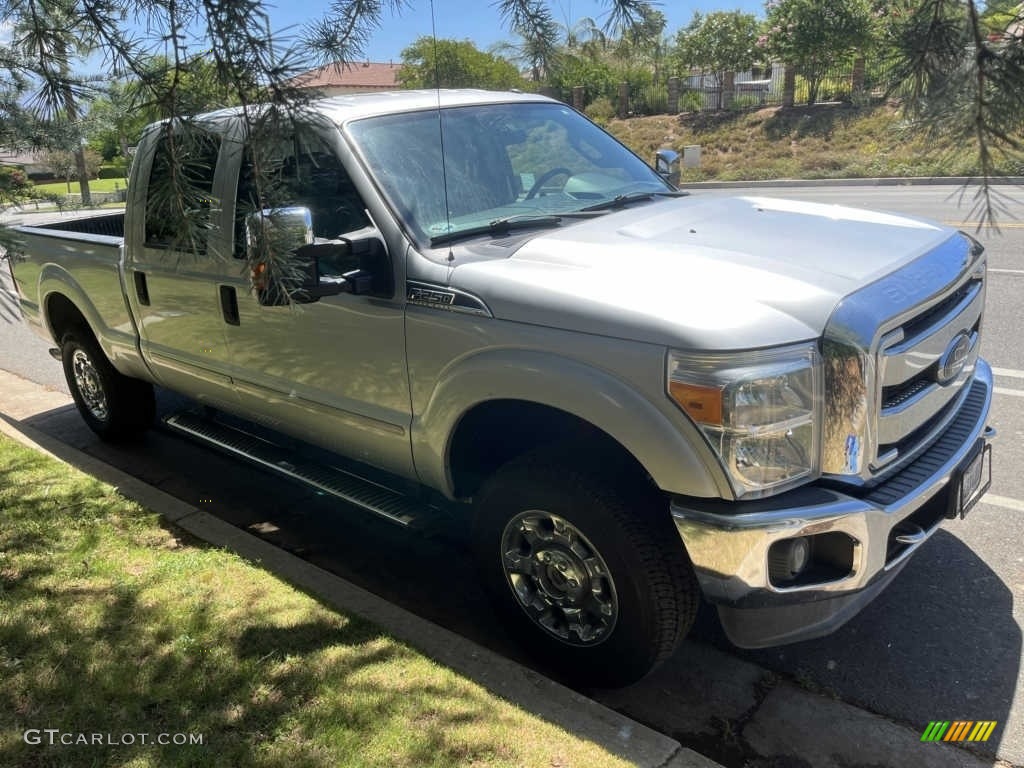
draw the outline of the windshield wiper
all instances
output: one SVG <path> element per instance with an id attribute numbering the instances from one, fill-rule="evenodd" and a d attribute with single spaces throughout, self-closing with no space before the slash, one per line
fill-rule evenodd
<path id="1" fill-rule="evenodd" d="M 517 229 L 540 227 L 555 227 L 561 224 L 561 217 L 553 215 L 518 215 L 495 219 L 485 224 L 437 235 L 430 238 L 430 244 L 434 246 L 450 242 L 467 237 L 485 234 L 502 235 Z"/>
<path id="2" fill-rule="evenodd" d="M 611 199 L 579 209 L 580 212 L 586 212 L 597 211 L 620 208 L 632 202 L 643 200 L 650 199 L 656 196 L 667 197 L 679 197 L 688 196 L 689 192 L 681 190 L 666 191 L 654 191 L 636 192 L 627 194 L 619 195 Z"/>

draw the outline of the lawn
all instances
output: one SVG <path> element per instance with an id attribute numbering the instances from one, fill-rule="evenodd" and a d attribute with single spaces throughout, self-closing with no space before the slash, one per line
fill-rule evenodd
<path id="1" fill-rule="evenodd" d="M 77 194 L 80 190 L 78 182 L 74 180 L 70 182 L 70 191 L 68 183 L 63 181 L 43 184 L 37 184 L 33 187 L 33 191 L 39 194 L 48 194 L 65 195 L 70 193 Z M 89 182 L 90 192 L 113 192 L 126 189 L 127 185 L 123 177 L 113 179 L 94 179 Z"/>
<path id="2" fill-rule="evenodd" d="M 431 661 L 362 620 L 335 612 L 236 556 L 194 541 L 106 485 L 0 436 L 0 766 L 38 766 L 367 766 L 423 768 L 438 766 L 625 766 L 623 761 L 495 697 L 476 684 Z M 202 743 L 173 744 L 200 738 Z"/>

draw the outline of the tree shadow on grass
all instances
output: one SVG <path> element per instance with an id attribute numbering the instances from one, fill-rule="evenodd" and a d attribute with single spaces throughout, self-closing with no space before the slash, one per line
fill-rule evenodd
<path id="1" fill-rule="evenodd" d="M 480 726 L 493 716 L 493 701 L 396 642 L 365 622 L 339 616 L 232 556 L 211 548 L 180 547 L 178 533 L 156 526 L 147 515 L 109 496 L 97 482 L 85 480 L 54 485 L 45 492 L 32 483 L 9 484 L 4 488 L 0 552 L 0 766 L 145 764 L 163 766 L 280 764 L 325 765 L 460 765 L 504 748 Z M 159 734 L 201 734 L 203 744 L 154 744 Z M 29 459 L 4 468 L 7 478 L 45 465 Z M 104 744 L 60 744 L 61 734 L 73 741 L 102 733 Z M 22 734 L 36 728 L 42 744 L 26 744 Z M 60 729 L 52 745 L 43 729 Z"/>

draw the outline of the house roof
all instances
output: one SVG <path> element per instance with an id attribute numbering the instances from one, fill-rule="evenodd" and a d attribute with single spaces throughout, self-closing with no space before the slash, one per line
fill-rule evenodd
<path id="1" fill-rule="evenodd" d="M 297 75 L 290 83 L 301 88 L 353 88 L 386 89 L 399 87 L 396 77 L 400 65 L 392 63 L 367 62 L 345 63 L 337 62 Z"/>
<path id="2" fill-rule="evenodd" d="M 37 152 L 13 148 L 0 147 L 0 164 L 17 166 L 42 164 L 41 156 Z"/>

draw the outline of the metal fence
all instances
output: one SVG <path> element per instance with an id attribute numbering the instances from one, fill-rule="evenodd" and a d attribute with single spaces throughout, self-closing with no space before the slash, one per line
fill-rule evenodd
<path id="1" fill-rule="evenodd" d="M 833 67 L 809 77 L 779 62 L 763 69 L 743 73 L 695 71 L 686 76 L 665 78 L 662 82 L 640 84 L 616 83 L 597 85 L 581 85 L 571 89 L 542 89 L 546 94 L 589 112 L 600 99 L 607 99 L 612 114 L 620 117 L 702 111 L 757 109 L 766 106 L 790 106 L 808 103 L 813 93 L 815 103 L 826 102 L 868 100 L 882 97 L 895 91 L 891 73 L 884 63 L 860 60 L 849 65 Z M 608 110 L 608 105 L 602 103 L 601 109 Z"/>

